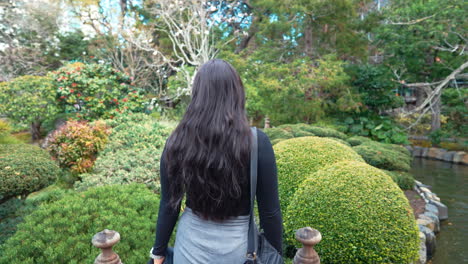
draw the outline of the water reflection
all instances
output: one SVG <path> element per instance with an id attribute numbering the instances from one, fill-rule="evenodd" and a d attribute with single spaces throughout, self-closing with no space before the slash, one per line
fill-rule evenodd
<path id="1" fill-rule="evenodd" d="M 448 206 L 449 212 L 449 219 L 443 222 L 441 226 L 441 231 L 437 236 L 437 247 L 436 252 L 432 260 L 432 264 L 455 264 L 468 263 L 468 166 L 462 165 L 457 165 L 446 162 L 426 159 L 414 159 L 411 171 L 417 180 L 419 180 L 425 184 L 432 186 L 432 190 L 440 197 L 442 202 Z"/>

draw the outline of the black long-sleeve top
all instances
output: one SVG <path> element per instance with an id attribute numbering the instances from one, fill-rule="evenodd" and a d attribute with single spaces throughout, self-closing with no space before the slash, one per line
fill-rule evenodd
<path id="1" fill-rule="evenodd" d="M 265 236 L 272 246 L 274 246 L 282 255 L 282 218 L 279 201 L 278 192 L 278 185 L 276 161 L 271 143 L 267 135 L 262 130 L 258 130 L 258 172 L 256 196 L 257 200 L 260 219 L 260 225 L 264 232 Z M 169 206 L 170 195 L 168 187 L 168 177 L 165 165 L 163 153 L 160 163 L 160 173 L 161 195 L 158 218 L 156 228 L 156 238 L 152 253 L 155 255 L 165 255 L 168 242 L 172 233 L 180 212 L 180 206 L 175 210 Z M 250 211 L 250 182 L 242 191 L 241 199 L 243 204 L 241 215 L 249 215 Z M 190 202 L 188 199 L 185 204 L 190 208 Z"/>

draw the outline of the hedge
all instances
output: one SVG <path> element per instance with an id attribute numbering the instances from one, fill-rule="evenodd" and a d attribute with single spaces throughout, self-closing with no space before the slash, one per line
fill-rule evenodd
<path id="1" fill-rule="evenodd" d="M 66 194 L 73 192 L 73 190 L 67 189 L 62 189 L 56 185 L 51 185 L 39 191 L 29 194 L 25 200 L 23 200 L 16 198 L 12 198 L 3 203 L 0 204 L 0 245 L 4 243 L 8 238 L 15 234 L 19 223 L 23 222 L 24 217 L 36 210 L 39 205 L 52 202 L 58 200 Z M 0 250 L 0 256 L 2 253 Z"/>
<path id="2" fill-rule="evenodd" d="M 412 263 L 418 256 L 419 245 L 418 230 L 410 205 L 403 193 L 387 174 L 380 170 L 364 163 L 353 161 L 342 161 L 312 174 L 303 181 L 294 195 L 284 217 L 285 234 L 287 234 L 286 243 L 298 245 L 292 234 L 300 227 L 310 226 L 320 231 L 322 235 L 322 240 L 315 248 L 319 255 L 323 264 L 332 263 Z"/>
<path id="3" fill-rule="evenodd" d="M 0 145 L 0 200 L 4 200 L 19 195 L 25 195 L 38 190 L 47 186 L 54 182 L 60 174 L 61 171 L 57 164 L 53 161 L 47 152 L 39 147 L 27 144 L 16 144 L 12 145 Z"/>
<path id="4" fill-rule="evenodd" d="M 75 183 L 75 189 L 81 191 L 88 189 L 90 187 L 115 184 L 144 183 L 150 188 L 159 192 L 159 163 L 165 142 L 168 137 L 175 126 L 173 123 L 161 123 L 144 114 L 137 114 L 126 117 L 121 117 L 116 120 L 110 120 L 106 123 L 112 127 L 112 133 L 109 137 L 109 140 L 104 149 L 99 155 L 95 163 L 93 172 L 81 175 L 82 180 Z"/>
<path id="5" fill-rule="evenodd" d="M 414 176 L 411 174 L 407 172 L 399 171 L 392 171 L 384 170 L 402 190 L 412 190 L 414 186 L 415 182 Z"/>
<path id="6" fill-rule="evenodd" d="M 360 145 L 353 147 L 356 152 L 363 157 L 366 162 L 371 165 L 386 170 L 409 171 L 411 163 L 412 158 L 409 154 L 409 151 L 403 147 L 396 145 L 389 144 L 370 141 L 369 142 L 365 142 Z"/>
<path id="7" fill-rule="evenodd" d="M 145 263 L 148 259 L 148 252 L 154 241 L 154 234 L 159 202 L 158 196 L 141 184 L 131 184 L 122 186 L 115 185 L 94 188 L 82 193 L 75 193 L 67 195 L 58 201 L 42 205 L 35 211 L 25 218 L 24 222 L 18 226 L 18 231 L 4 244 L 0 246 L 0 251 L 4 251 L 0 257 L 0 263 L 7 263 L 11 264 L 20 263 L 93 263 L 95 258 L 99 255 L 100 250 L 92 246 L 91 241 L 93 235 L 105 229 L 117 230 L 123 239 L 113 248 L 125 263 Z"/>
<path id="8" fill-rule="evenodd" d="M 294 134 L 290 131 L 285 130 L 281 128 L 266 128 L 268 129 L 264 129 L 264 131 L 268 136 L 271 141 L 273 141 L 277 139 L 286 139 L 293 138 L 294 136 Z"/>
<path id="9" fill-rule="evenodd" d="M 285 210 L 290 198 L 294 195 L 298 185 L 311 173 L 340 161 L 346 160 L 363 161 L 361 157 L 351 148 L 332 139 L 316 137 L 302 137 L 283 141 L 275 145 L 274 148 L 278 170 L 280 200 L 282 209 Z"/>
<path id="10" fill-rule="evenodd" d="M 372 141 L 372 140 L 366 137 L 360 136 L 352 136 L 346 140 L 351 146 L 355 146 L 363 144 L 361 143 Z"/>

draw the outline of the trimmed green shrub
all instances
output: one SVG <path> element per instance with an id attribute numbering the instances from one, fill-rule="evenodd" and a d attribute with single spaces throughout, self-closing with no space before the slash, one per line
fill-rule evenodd
<path id="1" fill-rule="evenodd" d="M 330 128 L 326 128 L 314 126 L 310 126 L 308 127 L 304 127 L 304 130 L 313 134 L 319 137 L 331 137 L 338 138 L 344 140 L 348 139 L 347 138 L 346 134 Z"/>
<path id="2" fill-rule="evenodd" d="M 0 200 L 4 200 L 14 196 L 23 195 L 23 196 L 40 189 L 50 184 L 57 179 L 61 172 L 60 168 L 57 165 L 50 157 L 46 151 L 36 146 L 25 144 L 16 144 L 14 145 L 0 145 Z"/>
<path id="3" fill-rule="evenodd" d="M 127 263 L 146 263 L 148 251 L 154 241 L 154 234 L 159 202 L 158 196 L 153 193 L 143 185 L 132 184 L 121 186 L 116 185 L 93 188 L 85 192 L 70 194 L 53 203 L 42 205 L 35 211 L 25 218 L 24 222 L 18 226 L 18 232 L 3 244 L 0 248 L 3 253 L 0 257 L 0 263 L 7 263 L 11 264 L 20 263 L 93 263 L 94 259 L 99 255 L 100 251 L 91 244 L 91 239 L 93 235 L 105 229 L 117 230 L 121 235 L 122 239 L 113 249 Z"/>
<path id="4" fill-rule="evenodd" d="M 297 229 L 306 226 L 310 226 L 320 231 L 322 235 L 322 240 L 315 248 L 324 264 L 333 263 L 410 263 L 416 260 L 418 256 L 419 244 L 418 229 L 414 219 L 413 213 L 408 201 L 402 192 L 389 176 L 382 171 L 364 163 L 353 161 L 343 161 L 318 171 L 302 182 L 290 203 L 284 218 L 285 233 L 288 234 L 285 242 L 299 246 L 293 235 Z"/>
<path id="5" fill-rule="evenodd" d="M 72 173 L 80 173 L 89 172 L 94 164 L 98 151 L 102 150 L 107 141 L 107 138 L 110 133 L 110 131 L 103 122 L 98 121 L 91 124 L 85 121 L 69 121 L 53 133 L 47 147 L 54 159 L 58 161 L 61 167 L 69 168 Z"/>
<path id="6" fill-rule="evenodd" d="M 159 192 L 159 163 L 165 142 L 175 126 L 175 124 L 171 123 L 158 122 L 149 116 L 144 114 L 137 114 L 132 116 L 122 117 L 107 121 L 107 124 L 113 127 L 109 140 L 104 149 L 100 153 L 94 165 L 94 170 L 90 173 L 81 175 L 81 182 L 75 182 L 75 189 L 82 191 L 90 187 L 113 184 L 144 183 L 150 188 Z"/>
<path id="7" fill-rule="evenodd" d="M 264 129 L 264 131 L 268 136 L 271 141 L 278 139 L 286 139 L 293 138 L 294 136 L 294 134 L 290 131 L 285 130 L 281 128 L 275 127 L 277 128 L 270 128 Z"/>
<path id="8" fill-rule="evenodd" d="M 57 200 L 64 196 L 64 195 L 74 191 L 67 189 L 61 189 L 56 185 L 51 185 L 37 192 L 32 193 L 24 200 L 16 198 L 12 198 L 3 203 L 0 204 L 0 245 L 4 243 L 8 238 L 14 235 L 17 229 L 17 225 L 23 221 L 25 216 L 26 216 L 33 212 L 41 204 L 49 203 Z"/>
<path id="9" fill-rule="evenodd" d="M 307 131 L 308 128 L 310 128 L 310 125 L 302 123 L 297 123 L 299 124 L 286 124 L 278 126 L 278 128 L 280 128 L 292 133 L 293 133 L 294 137 L 311 136 L 316 136 L 312 133 Z"/>
<path id="10" fill-rule="evenodd" d="M 360 136 L 354 136 L 349 138 L 348 137 L 347 141 L 351 146 L 355 146 L 363 144 L 361 143 L 372 141 L 372 140 L 366 137 Z"/>
<path id="11" fill-rule="evenodd" d="M 379 168 L 388 170 L 409 171 L 412 158 L 407 150 L 400 146 L 382 143 L 371 141 L 365 142 L 360 145 L 353 147 L 356 152 L 363 157 L 366 162 L 371 165 Z"/>
<path id="12" fill-rule="evenodd" d="M 415 183 L 414 181 L 414 177 L 411 173 L 400 171 L 392 171 L 384 170 L 393 180 L 393 181 L 397 183 L 399 187 L 403 190 L 409 190 L 413 189 Z"/>
<path id="13" fill-rule="evenodd" d="M 315 137 L 302 137 L 283 141 L 275 145 L 274 148 L 278 170 L 280 200 L 282 209 L 285 210 L 289 201 L 294 194 L 299 184 L 311 173 L 340 161 L 347 160 L 364 161 L 359 155 L 349 147 L 331 139 Z"/>
<path id="14" fill-rule="evenodd" d="M 330 137 L 327 139 L 330 139 L 338 142 L 347 146 L 351 146 L 347 141 L 337 138 Z"/>
<path id="15" fill-rule="evenodd" d="M 283 138 L 277 138 L 279 139 L 275 139 L 271 141 L 272 145 L 274 145 L 282 141 L 287 140 Z"/>

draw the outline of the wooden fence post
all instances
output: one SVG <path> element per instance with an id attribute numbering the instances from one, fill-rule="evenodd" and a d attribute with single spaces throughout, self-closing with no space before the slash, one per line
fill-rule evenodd
<path id="1" fill-rule="evenodd" d="M 94 235 L 92 239 L 92 243 L 95 247 L 100 248 L 102 252 L 95 260 L 94 264 L 122 264 L 122 263 L 119 257 L 116 253 L 111 250 L 113 246 L 120 241 L 120 234 L 115 231 L 106 229 Z"/>
<path id="2" fill-rule="evenodd" d="M 293 261 L 294 264 L 320 264 L 320 259 L 318 255 L 313 246 L 317 244 L 321 241 L 322 237 L 320 232 L 310 227 L 305 227 L 297 230 L 296 235 L 296 239 L 303 244 L 303 248 L 301 248 L 297 251 Z"/>

